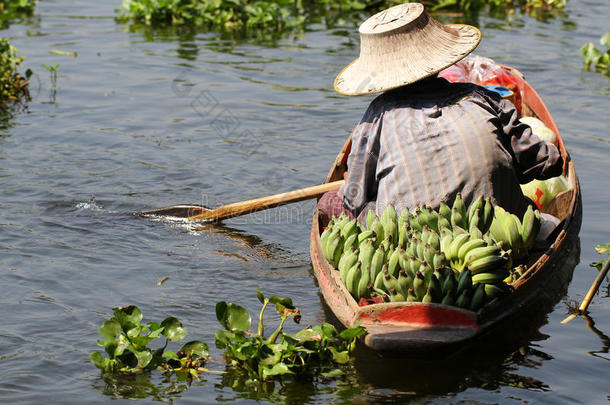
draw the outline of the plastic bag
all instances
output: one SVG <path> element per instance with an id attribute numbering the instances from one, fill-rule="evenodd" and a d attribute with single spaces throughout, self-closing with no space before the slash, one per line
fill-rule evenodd
<path id="1" fill-rule="evenodd" d="M 541 139 L 554 144 L 556 146 L 558 146 L 557 138 L 556 134 L 541 121 L 534 117 L 524 117 L 520 119 L 520 122 L 524 123 L 532 128 L 532 133 L 537 136 Z"/>
<path id="2" fill-rule="evenodd" d="M 460 61 L 439 73 L 438 76 L 446 79 L 451 82 L 470 82 L 475 83 L 481 86 L 493 85 L 506 87 L 514 93 L 513 101 L 518 112 L 521 113 L 521 95 L 518 86 L 519 82 L 511 72 L 491 59 L 476 55 L 471 54 Z"/>
<path id="3" fill-rule="evenodd" d="M 569 184 L 563 175 L 546 180 L 534 180 L 526 184 L 521 185 L 521 187 L 523 194 L 533 200 L 540 211 L 544 211 L 548 206 L 548 205 L 553 198 L 562 192 L 568 190 Z"/>

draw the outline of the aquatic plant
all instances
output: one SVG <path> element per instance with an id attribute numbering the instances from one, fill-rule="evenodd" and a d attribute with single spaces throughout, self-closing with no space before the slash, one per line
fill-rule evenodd
<path id="1" fill-rule="evenodd" d="M 297 376 L 318 375 L 333 377 L 342 374 L 335 366 L 349 362 L 349 353 L 354 349 L 357 338 L 365 333 L 364 329 L 358 326 L 338 332 L 332 325 L 326 323 L 314 326 L 309 326 L 294 334 L 284 333 L 283 328 L 286 320 L 291 317 L 296 323 L 300 322 L 300 311 L 293 304 L 291 298 L 265 297 L 261 291 L 257 289 L 257 297 L 263 306 L 259 314 L 257 333 L 250 333 L 251 319 L 249 312 L 245 308 L 232 303 L 222 302 L 216 303 L 216 317 L 224 329 L 217 332 L 215 338 L 217 347 L 225 350 L 225 357 L 232 366 L 244 372 L 251 381 L 268 381 L 286 375 Z M 264 334 L 263 314 L 269 304 L 273 304 L 281 319 L 279 326 L 266 338 Z"/>
<path id="2" fill-rule="evenodd" d="M 605 33 L 600 39 L 599 43 L 607 48 L 604 53 L 596 48 L 593 43 L 586 44 L 578 51 L 583 57 L 585 65 L 585 69 L 588 70 L 592 69 L 602 73 L 610 74 L 610 33 Z"/>
<path id="3" fill-rule="evenodd" d="M 208 346 L 203 342 L 195 340 L 183 344 L 177 352 L 166 350 L 169 342 L 180 342 L 187 336 L 188 331 L 177 318 L 171 316 L 164 319 L 161 323 L 153 322 L 142 323 L 143 316 L 139 308 L 133 305 L 126 307 L 119 307 L 113 308 L 114 316 L 104 322 L 97 331 L 102 338 L 97 341 L 98 345 L 104 348 L 107 358 L 97 351 L 91 353 L 90 358 L 93 364 L 105 373 L 120 372 L 134 373 L 144 370 L 160 369 L 167 372 L 171 372 L 191 378 L 197 378 L 199 372 L 208 371 L 203 367 L 209 356 Z M 147 346 L 154 340 L 162 337 L 166 337 L 163 346 L 153 349 Z"/>
<path id="4" fill-rule="evenodd" d="M 263 305 L 259 315 L 257 333 L 250 333 L 251 317 L 247 310 L 239 305 L 222 301 L 216 304 L 216 317 L 224 329 L 217 331 L 215 339 L 218 348 L 225 349 L 224 353 L 231 376 L 239 380 L 265 382 L 284 376 L 321 376 L 330 378 L 343 374 L 336 366 L 349 362 L 349 354 L 355 347 L 357 338 L 365 333 L 364 329 L 358 326 L 338 332 L 331 324 L 309 326 L 294 334 L 288 334 L 283 331 L 285 321 L 290 317 L 298 323 L 301 317 L 299 309 L 294 306 L 290 298 L 266 297 L 257 289 L 257 296 Z M 176 317 L 167 317 L 160 323 L 152 322 L 142 323 L 143 316 L 138 306 L 113 307 L 114 316 L 103 322 L 97 331 L 101 337 L 97 342 L 104 350 L 105 354 L 98 351 L 90 353 L 90 359 L 95 366 L 102 370 L 102 378 L 113 381 L 113 392 L 121 392 L 121 375 L 137 373 L 156 369 L 164 371 L 167 377 L 173 374 L 188 384 L 202 372 L 216 372 L 203 367 L 209 358 L 208 346 L 203 342 L 196 340 L 183 344 L 177 352 L 166 350 L 169 342 L 179 342 L 187 336 L 187 330 Z M 279 326 L 266 338 L 264 334 L 263 315 L 268 304 L 273 304 L 281 319 Z M 166 340 L 162 346 L 155 349 L 148 347 L 151 342 L 163 336 Z"/>
<path id="5" fill-rule="evenodd" d="M 4 110 L 13 104 L 29 100 L 28 79 L 32 73 L 28 68 L 25 73 L 25 77 L 21 76 L 17 71 L 18 67 L 23 60 L 18 51 L 15 47 L 11 45 L 9 40 L 5 38 L 0 38 L 0 110 Z"/>
<path id="6" fill-rule="evenodd" d="M 567 0 L 432 0 L 436 5 L 432 7 L 432 10 L 436 10 L 446 8 L 456 8 L 461 10 L 468 11 L 480 8 L 486 5 L 497 8 L 506 7 L 512 8 L 517 7 L 521 7 L 528 11 L 539 10 L 543 10 L 564 9 Z"/>
<path id="7" fill-rule="evenodd" d="M 37 2 L 36 0 L 0 0 L 0 27 L 5 28 L 8 26 L 8 21 L 24 16 L 28 16 L 32 14 L 34 9 Z"/>

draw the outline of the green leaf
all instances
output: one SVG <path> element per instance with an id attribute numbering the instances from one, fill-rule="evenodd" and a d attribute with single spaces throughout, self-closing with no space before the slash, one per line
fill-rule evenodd
<path id="1" fill-rule="evenodd" d="M 168 350 L 164 352 L 162 357 L 167 359 L 171 359 L 179 361 L 179 359 L 176 353 L 172 351 Z"/>
<path id="2" fill-rule="evenodd" d="M 192 357 L 207 357 L 209 354 L 209 349 L 207 344 L 201 341 L 197 340 L 193 340 L 186 343 L 180 348 L 180 351 L 184 352 L 187 356 Z"/>
<path id="3" fill-rule="evenodd" d="M 173 317 L 168 317 L 160 323 L 164 327 L 163 334 L 171 341 L 179 341 L 183 339 L 187 335 L 188 331 L 177 318 Z"/>
<path id="4" fill-rule="evenodd" d="M 222 349 L 230 345 L 235 337 L 235 334 L 229 331 L 225 330 L 218 330 L 215 335 L 215 342 L 217 347 L 221 349 Z"/>
<path id="5" fill-rule="evenodd" d="M 138 364 L 138 359 L 135 355 L 135 354 L 130 351 L 127 351 L 117 358 L 127 367 L 130 368 L 135 368 Z"/>
<path id="6" fill-rule="evenodd" d="M 153 353 L 148 349 L 144 349 L 146 350 L 138 351 L 133 353 L 136 357 L 138 361 L 138 364 L 137 362 L 138 367 L 144 368 L 149 365 L 153 357 Z"/>
<path id="7" fill-rule="evenodd" d="M 265 296 L 264 295 L 261 291 L 260 288 L 257 288 L 257 297 L 261 304 L 264 304 L 265 300 Z"/>
<path id="8" fill-rule="evenodd" d="M 263 378 L 266 379 L 269 377 L 274 376 L 281 375 L 294 374 L 288 367 L 285 363 L 279 363 L 270 368 L 263 368 Z"/>
<path id="9" fill-rule="evenodd" d="M 595 249 L 598 254 L 610 254 L 610 243 L 606 243 L 608 244 L 602 245 L 600 244 L 596 245 Z"/>
<path id="10" fill-rule="evenodd" d="M 366 334 L 366 330 L 363 328 L 359 326 L 354 326 L 356 327 L 349 328 L 342 331 L 339 335 L 340 338 L 350 341 L 351 340 L 362 335 Z"/>
<path id="11" fill-rule="evenodd" d="M 149 342 L 153 341 L 156 337 L 144 336 L 137 336 L 130 339 L 132 344 L 137 348 L 145 348 Z"/>
<path id="12" fill-rule="evenodd" d="M 142 314 L 138 307 L 133 305 L 126 307 L 119 307 L 113 308 L 113 312 L 115 316 L 115 318 L 119 323 L 124 332 L 133 334 L 135 328 L 141 328 Z"/>
<path id="13" fill-rule="evenodd" d="M 606 46 L 606 47 L 610 47 L 610 32 L 606 32 L 600 39 L 600 44 Z"/>
<path id="14" fill-rule="evenodd" d="M 331 352 L 333 357 L 333 361 L 339 364 L 344 364 L 348 362 L 349 360 L 349 355 L 348 351 L 343 351 L 339 352 L 332 346 L 328 348 Z"/>
<path id="15" fill-rule="evenodd" d="M 246 309 L 238 305 L 221 301 L 216 304 L 216 315 L 218 320 L 223 327 L 228 330 L 244 330 L 246 331 L 250 329 L 251 321 L 250 315 Z"/>
<path id="16" fill-rule="evenodd" d="M 344 375 L 343 371 L 339 369 L 333 369 L 332 371 L 326 372 L 321 373 L 322 376 L 329 378 L 333 378 L 337 377 L 342 376 Z"/>
<path id="17" fill-rule="evenodd" d="M 107 340 L 116 339 L 117 335 L 121 332 L 121 326 L 117 320 L 113 318 L 106 321 L 98 328 L 98 332 L 100 336 Z"/>
<path id="18" fill-rule="evenodd" d="M 90 359 L 93 364 L 98 368 L 103 369 L 103 355 L 99 352 L 95 351 L 90 354 Z"/>

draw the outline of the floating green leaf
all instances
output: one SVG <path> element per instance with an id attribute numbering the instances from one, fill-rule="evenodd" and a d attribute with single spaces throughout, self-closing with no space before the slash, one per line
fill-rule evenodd
<path id="1" fill-rule="evenodd" d="M 209 349 L 207 344 L 201 341 L 195 340 L 185 343 L 180 349 L 180 351 L 183 352 L 188 356 L 193 357 L 207 357 L 209 354 Z"/>
<path id="2" fill-rule="evenodd" d="M 223 327 L 228 330 L 244 330 L 246 331 L 250 329 L 251 321 L 251 317 L 248 311 L 244 308 L 238 305 L 221 301 L 216 304 L 216 315 L 218 320 Z"/>
<path id="3" fill-rule="evenodd" d="M 188 331 L 177 318 L 173 317 L 168 317 L 162 321 L 161 326 L 165 327 L 162 333 L 171 341 L 179 341 L 183 339 L 187 335 Z"/>

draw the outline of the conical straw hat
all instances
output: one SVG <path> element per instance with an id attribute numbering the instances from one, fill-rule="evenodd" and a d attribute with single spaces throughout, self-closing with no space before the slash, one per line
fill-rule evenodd
<path id="1" fill-rule="evenodd" d="M 458 24 L 444 25 L 433 19 L 424 9 L 421 3 L 405 3 L 390 8 L 374 15 L 361 24 L 359 30 L 361 41 L 360 57 L 347 66 L 335 79 L 334 87 L 337 92 L 344 95 L 360 95 L 381 92 L 416 82 L 439 72 L 467 56 L 480 42 L 481 32 L 473 26 Z"/>

